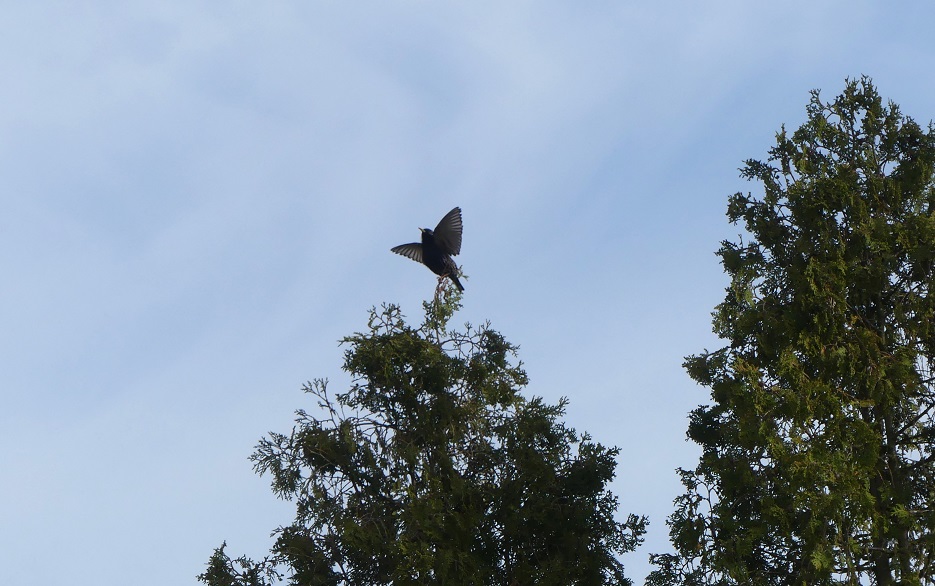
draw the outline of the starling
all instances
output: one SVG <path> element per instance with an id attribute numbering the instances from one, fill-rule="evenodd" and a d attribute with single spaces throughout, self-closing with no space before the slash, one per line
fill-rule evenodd
<path id="1" fill-rule="evenodd" d="M 393 247 L 391 251 L 422 263 L 441 278 L 449 277 L 460 291 L 464 290 L 458 278 L 459 268 L 451 257 L 460 254 L 462 235 L 462 224 L 461 211 L 460 207 L 455 207 L 443 217 L 434 230 L 424 228 L 420 228 L 422 242 L 405 244 Z"/>

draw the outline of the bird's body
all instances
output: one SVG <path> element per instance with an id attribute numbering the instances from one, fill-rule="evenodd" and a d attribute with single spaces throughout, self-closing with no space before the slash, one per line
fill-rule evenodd
<path id="1" fill-rule="evenodd" d="M 457 265 L 451 257 L 443 251 L 443 249 L 435 240 L 434 231 L 427 229 L 423 229 L 421 237 L 422 241 L 421 245 L 423 254 L 422 262 L 436 275 L 450 277 L 458 288 L 463 291 L 463 287 L 458 278 L 458 269 Z"/>
<path id="2" fill-rule="evenodd" d="M 439 223 L 434 230 L 421 228 L 421 243 L 412 243 L 396 246 L 390 251 L 400 254 L 425 265 L 434 273 L 442 277 L 449 277 L 460 291 L 464 290 L 458 278 L 459 268 L 451 257 L 459 254 L 461 246 L 462 224 L 460 207 L 455 207 Z"/>

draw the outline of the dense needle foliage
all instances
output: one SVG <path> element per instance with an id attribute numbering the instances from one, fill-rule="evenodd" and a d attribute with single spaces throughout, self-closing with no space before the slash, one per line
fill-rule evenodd
<path id="1" fill-rule="evenodd" d="M 296 503 L 296 520 L 276 531 L 277 540 L 270 556 L 261 562 L 229 559 L 223 546 L 216 551 L 200 580 L 211 586 L 264 585 L 284 580 L 296 585 L 470 584 L 475 585 L 581 585 L 630 584 L 616 555 L 635 549 L 645 529 L 644 519 L 631 515 L 623 524 L 615 519 L 618 502 L 605 486 L 614 476 L 617 450 L 601 446 L 560 423 L 565 404 L 553 405 L 519 395 L 528 379 L 520 364 L 513 363 L 516 348 L 488 326 L 455 331 L 447 323 L 458 306 L 459 294 L 447 289 L 443 297 L 425 305 L 426 317 L 420 328 L 409 326 L 396 305 L 371 311 L 368 330 L 343 339 L 347 348 L 344 367 L 354 381 L 349 391 L 332 396 L 325 380 L 310 382 L 305 389 L 318 403 L 317 411 L 297 411 L 296 427 L 288 434 L 272 433 L 260 443 L 253 457 L 257 472 L 271 475 L 274 493 Z"/>
<path id="2" fill-rule="evenodd" d="M 849 80 L 842 95 L 829 102 L 813 91 L 807 110 L 807 122 L 790 135 L 782 128 L 766 162 L 748 160 L 741 174 L 764 188 L 760 196 L 738 193 L 729 199 L 728 218 L 742 223 L 748 236 L 737 242 L 724 242 L 718 254 L 732 282 L 714 316 L 715 331 L 728 345 L 687 359 L 686 367 L 692 378 L 711 389 L 712 404 L 693 411 L 688 436 L 704 448 L 698 467 L 680 472 L 687 491 L 678 500 L 669 524 L 676 554 L 652 556 L 658 567 L 649 584 L 935 584 L 935 380 L 931 369 L 935 355 L 935 187 L 935 134 L 902 115 L 896 105 L 884 103 L 869 79 Z"/>

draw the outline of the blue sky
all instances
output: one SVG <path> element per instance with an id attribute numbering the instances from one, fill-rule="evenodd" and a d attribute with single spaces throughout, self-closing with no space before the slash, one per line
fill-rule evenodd
<path id="1" fill-rule="evenodd" d="M 674 468 L 694 466 L 697 450 L 684 441 L 687 412 L 709 396 L 683 373 L 682 357 L 719 345 L 710 332 L 710 313 L 727 285 L 713 251 L 740 231 L 724 220 L 727 195 L 757 188 L 737 177 L 743 159 L 763 158 L 781 124 L 801 124 L 810 88 L 834 97 L 849 77 L 870 74 L 881 93 L 923 124 L 935 116 L 935 43 L 929 31 L 935 11 L 928 2 L 591 2 L 411 2 L 181 2 L 7 3 L 0 25 L 0 307 L 0 556 L 7 584 L 192 584 L 215 546 L 226 540 L 232 553 L 263 557 L 271 530 L 293 518 L 246 459 L 267 430 L 288 431 L 295 409 L 311 407 L 300 386 L 318 376 L 344 385 L 338 338 L 365 328 L 368 307 L 394 301 L 414 320 L 436 284 L 428 270 L 389 252 L 459 204 L 464 216 L 463 270 L 469 275 L 460 322 L 490 322 L 520 348 L 531 382 L 527 393 L 570 401 L 567 420 L 602 443 L 622 447 L 615 489 L 622 510 L 650 516 L 648 543 L 623 561 L 637 583 L 648 570 L 647 555 L 667 548 L 665 520 L 680 489 Z"/>

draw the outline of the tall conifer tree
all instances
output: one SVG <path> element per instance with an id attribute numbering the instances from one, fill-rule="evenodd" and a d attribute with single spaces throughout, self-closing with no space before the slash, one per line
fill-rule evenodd
<path id="1" fill-rule="evenodd" d="M 646 520 L 631 514 L 622 522 L 614 518 L 619 503 L 607 486 L 615 474 L 617 449 L 605 447 L 561 423 L 565 402 L 553 405 L 520 394 L 528 379 L 515 359 L 516 348 L 488 325 L 459 330 L 447 327 L 461 295 L 445 288 L 445 294 L 425 305 L 426 317 L 420 328 L 408 325 L 396 305 L 371 311 L 368 331 L 347 337 L 344 368 L 354 379 L 348 391 L 332 395 L 323 379 L 308 384 L 305 390 L 316 400 L 318 409 L 298 412 L 295 429 L 286 434 L 272 433 L 260 443 L 253 457 L 257 471 L 271 476 L 274 493 L 296 504 L 296 520 L 275 530 L 276 542 L 270 555 L 261 561 L 229 558 L 224 546 L 216 550 L 200 580 L 210 586 L 267 586 L 285 581 L 294 586 L 394 585 L 551 586 L 629 585 L 618 555 L 633 550 L 642 539 Z"/>
<path id="2" fill-rule="evenodd" d="M 763 187 L 758 195 L 738 193 L 729 199 L 728 218 L 747 231 L 737 242 L 724 241 L 718 254 L 731 281 L 725 299 L 715 310 L 714 329 L 727 345 L 686 359 L 689 376 L 711 390 L 712 403 L 693 411 L 687 435 L 704 449 L 696 469 L 680 471 L 686 487 L 669 522 L 676 553 L 651 556 L 658 567 L 647 584 L 801 585 L 826 584 L 935 584 L 935 320 L 935 184 L 935 132 L 902 115 L 896 104 L 883 102 L 869 78 L 848 81 L 842 94 L 829 102 L 813 91 L 807 110 L 807 122 L 790 135 L 782 128 L 766 162 L 748 160 L 741 175 Z"/>

